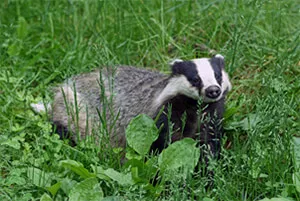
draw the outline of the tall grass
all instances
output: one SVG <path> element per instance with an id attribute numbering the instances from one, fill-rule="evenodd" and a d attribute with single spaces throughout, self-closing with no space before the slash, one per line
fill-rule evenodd
<path id="1" fill-rule="evenodd" d="M 44 173 L 64 184 L 81 181 L 79 177 L 66 172 L 59 161 L 69 159 L 82 163 L 90 171 L 93 164 L 124 171 L 115 158 L 109 153 L 107 160 L 100 160 L 93 144 L 71 147 L 64 141 L 59 140 L 57 135 L 50 135 L 52 130 L 46 116 L 35 115 L 30 108 L 30 103 L 43 100 L 47 101 L 51 100 L 50 87 L 75 74 L 90 71 L 99 66 L 122 64 L 153 68 L 168 73 L 168 61 L 173 58 L 191 59 L 197 57 L 208 57 L 211 49 L 225 55 L 227 68 L 234 87 L 227 100 L 227 110 L 225 121 L 226 137 L 221 159 L 212 165 L 215 170 L 214 185 L 212 189 L 205 189 L 205 178 L 195 176 L 183 182 L 179 174 L 177 182 L 170 182 L 166 188 L 156 199 L 161 200 L 203 200 L 258 200 L 268 197 L 289 197 L 295 200 L 300 200 L 299 192 L 292 175 L 298 168 L 295 163 L 291 138 L 300 136 L 300 76 L 299 29 L 300 25 L 299 4 L 296 0 L 270 1 L 243 0 L 239 1 L 206 0 L 164 1 L 123 0 L 103 1 L 21 1 L 1 0 L 0 5 L 0 149 L 0 159 L 0 200 L 32 200 L 40 198 L 46 193 L 56 200 L 67 200 L 67 194 L 71 189 L 61 189 L 56 193 L 41 187 L 40 182 L 32 177 L 31 170 L 35 170 L 38 178 Z M 100 182 L 104 196 L 119 196 L 128 200 L 146 200 L 153 199 L 154 192 L 150 195 L 140 186 L 123 187 L 115 183 Z"/>

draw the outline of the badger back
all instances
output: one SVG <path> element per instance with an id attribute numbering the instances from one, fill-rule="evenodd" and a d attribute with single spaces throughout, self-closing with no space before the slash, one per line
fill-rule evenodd
<path id="1" fill-rule="evenodd" d="M 91 134 L 93 130 L 101 130 L 100 120 L 99 116 L 102 115 L 103 108 L 105 108 L 105 116 L 100 117 L 105 120 L 109 128 L 111 143 L 114 146 L 120 146 L 124 147 L 126 143 L 125 136 L 125 129 L 131 119 L 137 115 L 143 113 L 153 116 L 156 112 L 150 106 L 153 100 L 165 85 L 168 77 L 165 75 L 157 72 L 126 66 L 121 66 L 114 69 L 97 71 L 92 72 L 75 76 L 67 81 L 56 89 L 52 107 L 52 119 L 57 128 L 57 132 L 62 135 L 62 132 L 66 132 L 73 133 L 73 138 L 76 143 L 78 141 L 76 133 L 80 133 L 81 138 Z"/>

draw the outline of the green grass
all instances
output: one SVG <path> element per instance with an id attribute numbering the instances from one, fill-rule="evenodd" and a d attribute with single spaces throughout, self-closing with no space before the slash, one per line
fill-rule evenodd
<path id="1" fill-rule="evenodd" d="M 202 44 L 224 55 L 226 59 L 226 67 L 231 77 L 233 88 L 227 99 L 227 110 L 225 122 L 226 134 L 222 159 L 212 166 L 215 170 L 214 185 L 212 189 L 205 190 L 205 177 L 194 177 L 184 179 L 178 174 L 177 179 L 161 186 L 162 190 L 154 192 L 139 184 L 124 186 L 117 182 L 106 182 L 98 178 L 96 182 L 103 191 L 104 196 L 120 196 L 119 199 L 136 200 L 187 200 L 210 198 L 214 200 L 256 200 L 275 197 L 289 197 L 293 200 L 300 200 L 299 184 L 293 174 L 298 175 L 300 166 L 297 152 L 293 152 L 292 139 L 300 136 L 300 72 L 299 29 L 300 25 L 299 4 L 297 0 L 273 1 L 244 0 L 236 1 L 209 0 L 195 1 L 124 0 L 100 1 L 45 1 L 1 0 L 0 5 L 0 155 L 0 200 L 37 200 L 48 195 L 55 200 L 67 200 L 71 188 L 77 182 L 81 182 L 85 179 L 65 168 L 60 161 L 68 159 L 82 163 L 88 172 L 92 172 L 92 165 L 115 169 L 125 174 L 127 170 L 119 164 L 117 154 L 110 152 L 100 158 L 95 144 L 83 144 L 76 147 L 71 147 L 55 135 L 51 135 L 51 126 L 46 117 L 34 114 L 30 108 L 30 103 L 41 100 L 50 100 L 51 94 L 49 88 L 72 75 L 89 71 L 99 66 L 117 64 L 123 64 L 154 68 L 168 73 L 168 62 L 173 58 L 189 59 L 209 56 L 209 51 L 199 48 Z M 40 184 L 48 181 L 44 175 L 52 179 L 50 184 Z M 57 183 L 65 187 L 54 190 Z"/>

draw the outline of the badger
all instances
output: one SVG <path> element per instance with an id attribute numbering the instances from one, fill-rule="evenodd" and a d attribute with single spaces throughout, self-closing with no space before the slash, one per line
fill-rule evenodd
<path id="1" fill-rule="evenodd" d="M 189 137 L 198 141 L 200 146 L 205 144 L 213 155 L 218 155 L 221 147 L 222 127 L 225 99 L 226 94 L 232 87 L 225 69 L 224 57 L 220 53 L 210 58 L 200 58 L 187 61 L 177 59 L 170 63 L 171 69 L 170 76 L 156 71 L 127 66 L 119 66 L 115 68 L 102 69 L 75 76 L 69 79 L 54 90 L 54 98 L 50 108 L 51 119 L 56 128 L 56 132 L 60 134 L 73 133 L 72 139 L 76 142 L 92 133 L 93 129 L 98 127 L 105 122 L 109 135 L 110 142 L 113 147 L 126 147 L 126 141 L 125 130 L 131 119 L 140 114 L 146 114 L 156 120 L 156 124 L 160 131 L 158 139 L 152 145 L 151 150 L 160 152 L 168 145 L 167 140 L 174 142 L 183 138 Z M 32 105 L 36 110 L 40 110 L 41 105 L 36 104 Z M 170 122 L 172 125 L 172 133 L 170 133 Z"/>

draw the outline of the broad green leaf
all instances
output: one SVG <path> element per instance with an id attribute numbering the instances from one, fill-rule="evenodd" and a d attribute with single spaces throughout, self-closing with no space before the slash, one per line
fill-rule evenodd
<path id="1" fill-rule="evenodd" d="M 63 178 L 65 179 L 62 179 L 60 183 L 61 183 L 61 187 L 60 187 L 64 193 L 68 195 L 70 192 L 78 182 L 77 182 L 74 180 L 67 178 Z"/>
<path id="2" fill-rule="evenodd" d="M 28 32 L 28 24 L 25 19 L 24 17 L 19 17 L 18 22 L 17 35 L 19 39 L 23 39 L 27 36 Z"/>
<path id="3" fill-rule="evenodd" d="M 150 180 L 154 178 L 158 170 L 157 165 L 157 158 L 159 157 L 152 157 L 148 159 L 147 160 L 146 164 L 143 160 L 138 160 L 134 159 L 128 160 L 125 165 L 126 168 L 130 168 L 132 178 L 135 183 L 141 183 L 139 182 L 149 183 Z"/>
<path id="4" fill-rule="evenodd" d="M 189 138 L 185 138 L 172 144 L 164 150 L 162 152 L 159 156 L 158 162 L 160 168 L 163 173 L 167 170 L 174 170 L 180 167 L 185 167 L 187 171 L 192 171 L 197 164 L 200 156 L 200 149 L 196 147 L 196 143 L 193 139 Z"/>
<path id="5" fill-rule="evenodd" d="M 117 171 L 111 168 L 110 168 L 106 170 L 105 169 L 104 174 L 107 176 L 118 183 L 119 184 L 124 186 L 129 185 L 133 185 L 134 183 L 134 182 L 130 173 L 124 174 Z"/>
<path id="6" fill-rule="evenodd" d="M 110 180 L 110 176 L 109 178 L 105 173 L 105 169 L 104 171 L 103 167 L 99 166 L 96 166 L 92 165 L 93 172 L 95 173 L 97 177 L 103 180 L 108 180 L 106 181 Z"/>
<path id="7" fill-rule="evenodd" d="M 53 201 L 53 200 L 48 194 L 44 193 L 40 199 L 40 201 Z"/>
<path id="8" fill-rule="evenodd" d="M 61 166 L 66 168 L 69 169 L 83 178 L 86 178 L 95 177 L 95 175 L 91 173 L 85 168 L 84 167 L 82 164 L 76 161 L 72 160 L 64 160 L 59 162 Z"/>
<path id="9" fill-rule="evenodd" d="M 97 201 L 102 200 L 103 196 L 103 192 L 101 188 L 97 179 L 98 178 L 88 178 L 75 185 L 73 189 L 71 191 L 69 197 L 69 201 Z"/>
<path id="10" fill-rule="evenodd" d="M 158 129 L 155 124 L 154 120 L 144 114 L 141 114 L 131 120 L 126 130 L 126 138 L 129 146 L 135 150 L 138 153 L 143 156 L 147 154 L 149 151 L 152 144 L 158 137 Z"/>
<path id="11" fill-rule="evenodd" d="M 127 147 L 126 152 L 126 156 L 125 154 L 126 159 L 130 160 L 134 160 L 134 159 L 138 160 L 142 160 L 143 158 L 143 156 L 139 155 L 133 148 L 129 147 Z"/>
<path id="12" fill-rule="evenodd" d="M 27 169 L 27 175 L 29 179 L 31 179 L 33 184 L 39 187 L 44 188 L 50 186 L 52 180 L 49 174 L 37 168 L 31 167 Z"/>
<path id="13" fill-rule="evenodd" d="M 51 186 L 46 188 L 52 195 L 53 196 L 55 196 L 57 192 L 60 188 L 61 186 L 61 182 L 59 182 L 55 183 L 55 184 Z"/>
<path id="14" fill-rule="evenodd" d="M 93 169 L 98 178 L 108 181 L 112 180 L 117 182 L 119 184 L 124 186 L 129 185 L 133 185 L 134 183 L 134 182 L 130 173 L 124 174 L 125 173 L 121 173 L 111 168 L 105 170 L 100 166 L 92 166 Z"/>

